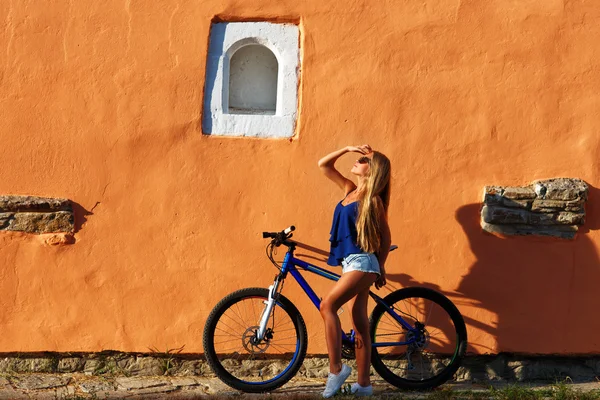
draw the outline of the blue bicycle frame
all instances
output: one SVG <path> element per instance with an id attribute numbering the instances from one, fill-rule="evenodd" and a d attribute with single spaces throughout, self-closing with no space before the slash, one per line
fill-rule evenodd
<path id="1" fill-rule="evenodd" d="M 280 273 L 277 279 L 284 280 L 289 272 L 292 275 L 310 299 L 317 309 L 320 309 L 321 300 L 301 274 L 299 269 L 313 273 L 330 280 L 335 281 L 340 280 L 340 275 L 334 273 L 294 257 L 293 252 L 295 247 L 293 244 L 289 249 L 284 258 Z M 384 347 L 408 345 L 415 342 L 419 336 L 419 330 L 408 323 L 391 307 L 385 303 L 383 299 L 369 290 L 369 295 L 374 299 L 376 303 L 384 307 L 389 314 L 406 330 L 418 334 L 416 335 L 410 335 L 412 339 L 402 342 L 384 342 L 372 343 L 372 347 Z M 354 345 L 354 334 L 351 338 L 342 331 L 342 341 L 348 342 Z"/>

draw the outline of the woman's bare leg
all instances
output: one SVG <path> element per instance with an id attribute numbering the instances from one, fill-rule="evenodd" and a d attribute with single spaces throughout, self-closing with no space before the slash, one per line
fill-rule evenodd
<path id="1" fill-rule="evenodd" d="M 369 329 L 369 322 L 367 312 L 367 307 L 369 295 L 369 287 L 359 293 L 355 297 L 351 307 L 353 325 L 355 333 L 355 351 L 358 377 L 357 381 L 359 385 L 365 387 L 370 385 L 371 340 Z"/>
<path id="2" fill-rule="evenodd" d="M 330 364 L 330 372 L 336 374 L 340 372 L 342 367 L 341 358 L 341 325 L 337 312 L 340 307 L 359 293 L 367 290 L 375 280 L 377 276 L 376 274 L 360 272 L 361 271 L 351 271 L 342 275 L 328 294 L 321 302 L 320 310 L 325 326 L 326 339 Z"/>

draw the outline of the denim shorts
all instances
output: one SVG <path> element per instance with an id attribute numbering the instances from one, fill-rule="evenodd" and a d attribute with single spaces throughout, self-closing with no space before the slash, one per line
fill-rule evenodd
<path id="1" fill-rule="evenodd" d="M 359 271 L 369 273 L 375 273 L 381 276 L 380 269 L 377 257 L 372 253 L 359 253 L 357 254 L 351 254 L 346 257 L 342 260 L 342 273 L 353 271 Z"/>

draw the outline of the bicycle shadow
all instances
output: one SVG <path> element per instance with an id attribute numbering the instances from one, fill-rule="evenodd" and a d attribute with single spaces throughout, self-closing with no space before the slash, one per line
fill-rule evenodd
<path id="1" fill-rule="evenodd" d="M 303 249 L 321 256 L 322 257 L 318 257 L 309 253 L 297 253 L 296 256 L 301 258 L 308 259 L 319 262 L 323 262 L 326 263 L 328 259 L 329 255 L 329 251 L 324 250 L 307 244 L 299 241 L 295 241 L 297 248 Z"/>
<path id="2" fill-rule="evenodd" d="M 470 302 L 473 307 L 489 311 L 485 314 L 474 310 L 469 314 L 492 320 L 489 324 L 465 317 L 465 322 L 470 326 L 469 351 L 494 353 L 559 354 L 582 354 L 600 350 L 590 348 L 592 343 L 598 343 L 595 334 L 600 328 L 600 319 L 590 318 L 600 307 L 600 296 L 596 295 L 597 283 L 600 279 L 600 262 L 595 245 L 587 234 L 600 228 L 600 190 L 590 186 L 588 201 L 586 205 L 586 221 L 574 240 L 568 240 L 544 237 L 499 237 L 482 231 L 480 224 L 480 214 L 481 204 L 470 204 L 459 208 L 455 215 L 467 238 L 472 252 L 476 259 L 462 279 L 454 294 Z M 503 374 L 515 379 L 515 371 L 497 364 Z"/>
<path id="3" fill-rule="evenodd" d="M 480 226 L 480 204 L 471 204 L 457 209 L 456 218 L 466 235 L 476 259 L 456 290 L 466 298 L 474 300 L 478 306 L 496 314 L 496 323 L 489 326 L 482 324 L 478 327 L 495 337 L 496 344 L 493 348 L 500 351 L 532 353 L 579 353 L 590 352 L 585 344 L 595 337 L 589 333 L 600 327 L 600 322 L 593 321 L 594 328 L 590 326 L 589 313 L 600 308 L 600 297 L 593 294 L 600 275 L 600 263 L 594 244 L 586 234 L 591 230 L 598 230 L 599 190 L 590 187 L 586 222 L 574 240 L 539 237 L 518 237 L 502 238 L 483 232 Z"/>
<path id="4" fill-rule="evenodd" d="M 495 354 L 502 353 L 559 355 L 572 354 L 588 354 L 599 349 L 590 349 L 590 343 L 597 343 L 594 332 L 600 329 L 600 320 L 590 317 L 600 306 L 600 297 L 594 294 L 600 277 L 600 261 L 594 243 L 587 234 L 600 228 L 600 190 L 589 185 L 589 196 L 586 206 L 586 221 L 573 241 L 546 237 L 499 237 L 482 231 L 480 224 L 481 203 L 465 205 L 456 211 L 455 216 L 467 238 L 471 250 L 476 259 L 470 267 L 455 290 L 443 290 L 439 285 L 418 281 L 408 274 L 388 274 L 388 282 L 394 282 L 403 287 L 419 286 L 434 289 L 449 297 L 461 311 L 469 330 L 469 343 L 468 352 L 472 354 Z M 516 372 L 502 361 L 486 365 L 498 375 L 510 379 L 517 379 Z M 485 368 L 475 363 L 471 368 Z"/>

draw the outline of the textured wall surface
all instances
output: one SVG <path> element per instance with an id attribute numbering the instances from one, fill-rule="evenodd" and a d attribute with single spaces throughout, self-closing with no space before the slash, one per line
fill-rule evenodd
<path id="1" fill-rule="evenodd" d="M 201 333 L 210 309 L 225 295 L 241 287 L 268 285 L 276 272 L 265 257 L 261 232 L 296 225 L 294 238 L 326 251 L 333 208 L 343 194 L 321 175 L 315 163 L 322 155 L 344 145 L 368 143 L 390 156 L 394 170 L 390 217 L 393 240 L 400 248 L 391 254 L 387 265 L 389 289 L 418 284 L 439 289 L 455 301 L 467 320 L 471 352 L 600 353 L 597 284 L 600 280 L 600 194 L 600 67 L 600 8 L 596 1 L 572 0 L 411 0 L 392 2 L 314 0 L 269 2 L 260 0 L 184 0 L 56 1 L 44 8 L 37 1 L 0 1 L 0 193 L 72 199 L 75 216 L 74 245 L 48 246 L 44 236 L 4 231 L 0 237 L 0 351 L 147 351 L 148 347 L 175 348 L 185 344 L 185 351 L 202 352 Z M 200 127 L 209 27 L 216 14 L 223 20 L 256 19 L 299 22 L 301 33 L 302 76 L 296 135 L 293 140 L 265 140 L 206 136 Z M 586 219 L 575 240 L 525 237 L 502 239 L 483 232 L 480 225 L 481 188 L 492 183 L 515 187 L 554 177 L 579 177 L 589 185 Z M 308 323 L 310 353 L 325 353 L 321 317 L 291 280 L 283 293 L 295 302 Z M 347 155 L 336 164 L 346 175 L 357 156 Z M 307 277 L 321 295 L 331 284 Z M 298 249 L 317 263 L 325 265 L 323 255 Z M 350 313 L 341 314 L 345 324 Z"/>

